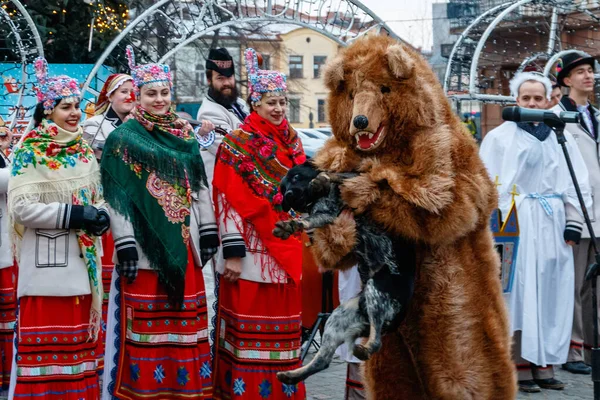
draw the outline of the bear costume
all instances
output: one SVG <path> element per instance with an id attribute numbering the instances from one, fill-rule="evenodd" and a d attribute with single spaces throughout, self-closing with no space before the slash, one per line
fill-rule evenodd
<path id="1" fill-rule="evenodd" d="M 365 379 L 369 398 L 379 400 L 402 399 L 447 399 L 451 400 L 484 399 L 514 399 L 517 391 L 515 368 L 511 360 L 511 340 L 508 320 L 499 277 L 500 263 L 489 226 L 491 213 L 497 206 L 497 192 L 479 156 L 476 143 L 453 113 L 440 85 L 426 61 L 411 48 L 386 36 L 373 35 L 357 40 L 327 65 L 324 78 L 329 91 L 329 115 L 334 135 L 315 156 L 316 165 L 324 171 L 341 172 L 359 171 L 360 175 L 342 184 L 342 197 L 356 214 L 365 213 L 389 233 L 414 242 L 417 259 L 414 294 L 405 319 L 397 330 L 384 336 L 382 349 L 365 364 Z M 350 252 L 355 244 L 355 223 L 352 213 L 343 212 L 332 225 L 315 231 L 313 250 L 317 262 L 325 268 L 347 268 L 354 263 Z"/>

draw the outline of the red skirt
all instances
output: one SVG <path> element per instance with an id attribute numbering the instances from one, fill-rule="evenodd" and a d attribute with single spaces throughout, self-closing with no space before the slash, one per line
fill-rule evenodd
<path id="1" fill-rule="evenodd" d="M 103 373 L 104 363 L 104 353 L 106 334 L 106 326 L 108 307 L 108 302 L 112 276 L 114 265 L 112 260 L 114 251 L 114 242 L 110 232 L 102 236 L 102 243 L 103 255 L 101 260 L 102 266 L 103 299 L 102 306 L 102 334 L 101 338 L 102 348 L 100 349 L 99 360 L 99 369 L 101 375 Z"/>
<path id="2" fill-rule="evenodd" d="M 119 318 L 117 329 L 120 333 L 118 338 L 119 348 L 117 356 L 116 378 L 114 384 L 109 385 L 109 392 L 119 399 L 192 399 L 212 398 L 212 367 L 210 357 L 206 300 L 202 270 L 194 266 L 192 254 L 187 255 L 190 261 L 186 271 L 186 282 L 182 309 L 174 309 L 168 300 L 167 296 L 154 271 L 140 270 L 134 284 L 128 284 L 119 278 L 120 295 Z"/>
<path id="3" fill-rule="evenodd" d="M 0 353 L 1 357 L 0 364 L 0 371 L 2 391 L 7 391 L 9 387 L 13 355 L 14 333 L 16 318 L 16 282 L 17 268 L 16 263 L 13 266 L 0 269 Z"/>
<path id="4" fill-rule="evenodd" d="M 306 399 L 304 383 L 289 385 L 283 384 L 276 379 L 276 372 L 300 368 L 301 326 L 301 297 L 299 287 L 294 284 L 276 284 L 262 283 L 240 280 L 233 284 L 220 278 L 217 332 L 217 347 L 215 361 L 215 399 L 267 399 L 271 400 L 288 399 Z"/>
<path id="5" fill-rule="evenodd" d="M 98 399 L 100 394 L 97 366 L 97 349 L 99 341 L 89 341 L 88 331 L 90 315 L 91 295 L 67 297 L 22 297 L 19 301 L 19 314 L 17 330 L 16 361 L 18 372 L 16 379 L 14 399 L 49 400 L 89 400 Z"/>

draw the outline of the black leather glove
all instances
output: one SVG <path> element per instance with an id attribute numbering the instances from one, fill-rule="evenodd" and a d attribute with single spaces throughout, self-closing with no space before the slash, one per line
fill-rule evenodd
<path id="1" fill-rule="evenodd" d="M 108 230 L 110 226 L 110 219 L 105 210 L 99 210 L 93 206 L 72 205 L 68 225 L 64 227 L 67 229 L 84 229 L 94 236 L 100 236 Z"/>
<path id="2" fill-rule="evenodd" d="M 109 230 L 110 226 L 110 218 L 108 214 L 105 210 L 102 209 L 98 211 L 96 218 L 93 221 L 89 222 L 87 228 L 90 233 L 96 236 L 101 236 Z"/>
<path id="3" fill-rule="evenodd" d="M 138 268 L 137 264 L 139 259 L 135 241 L 133 237 L 125 237 L 120 239 L 115 240 L 115 248 L 117 255 L 118 262 L 115 267 L 119 275 L 127 279 L 129 283 L 133 283 L 137 276 L 138 272 Z"/>

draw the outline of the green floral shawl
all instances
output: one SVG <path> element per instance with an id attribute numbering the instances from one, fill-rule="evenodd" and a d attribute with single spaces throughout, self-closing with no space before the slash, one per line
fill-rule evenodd
<path id="1" fill-rule="evenodd" d="M 182 135 L 178 137 L 161 128 L 159 124 L 152 124 L 149 131 L 136 119 L 130 119 L 112 132 L 105 144 L 101 164 L 102 180 L 106 200 L 116 211 L 123 215 L 132 223 L 136 241 L 149 261 L 151 266 L 158 274 L 159 280 L 164 286 L 171 302 L 175 305 L 182 304 L 187 262 L 191 208 L 191 192 L 200 190 L 201 185 L 207 186 L 206 177 L 198 146 L 192 133 L 184 130 Z"/>

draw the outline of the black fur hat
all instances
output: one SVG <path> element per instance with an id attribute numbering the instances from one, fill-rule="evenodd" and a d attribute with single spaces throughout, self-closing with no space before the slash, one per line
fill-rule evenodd
<path id="1" fill-rule="evenodd" d="M 233 60 L 227 49 L 223 48 L 217 49 L 210 49 L 208 58 L 205 65 L 206 70 L 211 70 L 216 71 L 225 76 L 228 77 L 232 76 L 235 72 Z"/>

